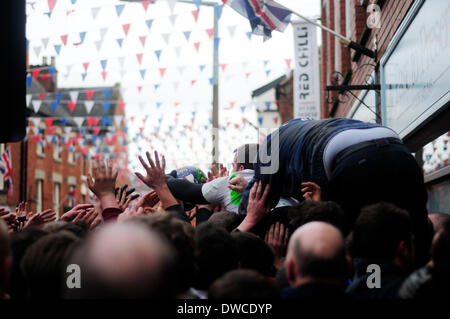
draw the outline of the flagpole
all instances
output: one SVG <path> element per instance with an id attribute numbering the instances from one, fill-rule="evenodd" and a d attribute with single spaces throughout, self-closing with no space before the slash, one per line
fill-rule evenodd
<path id="1" fill-rule="evenodd" d="M 326 31 L 339 38 L 341 41 L 343 43 L 349 47 L 371 58 L 376 59 L 376 53 L 373 51 L 364 47 L 358 43 L 353 41 L 346 37 L 325 26 L 298 13 L 293 11 L 291 11 L 293 15 L 294 15 Z"/>

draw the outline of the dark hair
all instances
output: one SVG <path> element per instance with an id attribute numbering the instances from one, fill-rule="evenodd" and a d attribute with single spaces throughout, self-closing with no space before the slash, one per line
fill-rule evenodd
<path id="1" fill-rule="evenodd" d="M 38 227 L 32 227 L 28 227 L 18 232 L 13 233 L 11 236 L 11 246 L 13 257 L 13 261 L 9 283 L 8 293 L 12 299 L 25 299 L 27 295 L 27 287 L 20 268 L 20 263 L 28 248 L 31 245 L 37 241 L 41 238 L 49 234 L 48 232 Z"/>
<path id="2" fill-rule="evenodd" d="M 82 221 L 78 221 L 74 223 L 72 222 L 63 222 L 59 221 L 61 222 L 55 222 L 47 224 L 43 228 L 51 233 L 57 233 L 61 231 L 67 231 L 75 235 L 79 238 L 82 239 L 86 237 L 89 233 L 89 225 L 86 223 Z"/>
<path id="3" fill-rule="evenodd" d="M 186 290 L 193 285 L 194 281 L 195 268 L 194 247 L 194 236 L 195 230 L 192 225 L 183 221 L 179 220 L 173 212 L 167 212 L 163 214 L 156 214 L 129 220 L 141 221 L 151 229 L 160 233 L 175 248 L 176 254 L 175 270 L 174 273 L 178 276 L 175 280 L 178 286 L 177 293 L 182 292 Z"/>
<path id="4" fill-rule="evenodd" d="M 352 257 L 386 260 L 391 260 L 395 258 L 398 245 L 402 240 L 410 241 L 412 234 L 412 225 L 408 212 L 392 204 L 384 202 L 378 203 L 363 207 L 361 213 L 357 219 L 354 226 L 351 251 Z"/>
<path id="5" fill-rule="evenodd" d="M 345 220 L 344 213 L 340 206 L 336 203 L 331 201 L 323 201 L 319 202 L 311 201 L 304 201 L 293 207 L 288 208 L 288 214 L 290 221 L 291 228 L 292 232 L 296 229 L 305 224 L 309 222 L 315 221 L 319 221 L 328 223 L 336 227 L 342 232 L 344 231 Z"/>
<path id="6" fill-rule="evenodd" d="M 211 284 L 215 280 L 227 272 L 236 269 L 238 265 L 238 254 L 235 242 L 229 233 L 224 229 L 213 225 L 209 223 L 203 223 L 196 228 L 195 239 L 195 248 L 197 268 L 196 281 L 195 287 L 201 289 L 207 289 Z"/>
<path id="7" fill-rule="evenodd" d="M 208 297 L 210 299 L 276 299 L 280 297 L 280 293 L 276 285 L 265 277 L 255 271 L 242 269 L 243 270 L 235 270 L 227 273 L 215 281 L 211 286 L 209 290 Z"/>
<path id="8" fill-rule="evenodd" d="M 318 256 L 309 251 L 304 250 L 300 242 L 296 241 L 294 244 L 294 249 L 295 259 L 299 261 L 298 273 L 305 277 L 308 277 L 324 279 L 330 279 L 343 278 L 346 273 L 346 266 L 345 249 L 343 245 L 333 256 Z"/>
<path id="9" fill-rule="evenodd" d="M 21 269 L 29 290 L 31 299 L 54 298 L 61 298 L 62 286 L 65 282 L 63 279 L 66 272 L 65 268 L 70 257 L 79 240 L 74 234 L 66 231 L 62 231 L 57 233 L 48 235 L 41 238 L 28 248 L 21 262 Z"/>
<path id="10" fill-rule="evenodd" d="M 251 233 L 245 232 L 233 232 L 231 235 L 235 241 L 237 246 L 240 268 L 252 269 L 266 276 L 270 277 L 275 274 L 275 270 L 273 266 L 274 259 L 274 255 L 270 247 L 259 237 Z"/>
<path id="11" fill-rule="evenodd" d="M 446 219 L 443 223 L 439 231 L 435 236 L 431 249 L 431 256 L 434 263 L 436 265 L 450 264 L 450 221 Z"/>
<path id="12" fill-rule="evenodd" d="M 234 152 L 236 153 L 237 157 L 237 165 L 238 169 L 241 165 L 246 169 L 253 169 L 256 156 L 257 156 L 259 149 L 259 145 L 255 143 L 250 143 L 252 144 L 246 144 L 242 145 L 235 150 Z"/>
<path id="13" fill-rule="evenodd" d="M 242 216 L 232 212 L 226 211 L 221 211 L 223 212 L 219 212 L 212 214 L 212 215 L 208 220 L 207 222 L 214 225 L 214 226 L 221 227 L 225 229 L 229 232 L 230 232 L 239 226 L 243 219 L 243 217 Z"/>

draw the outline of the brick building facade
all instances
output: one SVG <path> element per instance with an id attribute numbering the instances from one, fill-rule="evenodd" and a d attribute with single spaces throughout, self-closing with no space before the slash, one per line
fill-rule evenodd
<path id="1" fill-rule="evenodd" d="M 105 152 L 109 154 L 115 164 L 121 166 L 121 173 L 118 179 L 118 186 L 128 182 L 126 135 L 125 121 L 121 120 L 124 116 L 119 87 L 86 88 L 58 89 L 56 83 L 56 71 L 49 77 L 51 65 L 30 66 L 30 71 L 37 68 L 42 69 L 38 77 L 32 79 L 27 91 L 29 98 L 29 125 L 27 129 L 27 137 L 23 142 L 2 144 L 1 149 L 9 148 L 11 152 L 13 183 L 13 193 L 8 195 L 4 185 L 0 183 L 0 206 L 6 206 L 13 211 L 18 202 L 25 200 L 30 204 L 33 211 L 41 211 L 47 209 L 54 209 L 59 216 L 76 204 L 89 202 L 92 198 L 87 186 L 86 177 L 89 171 L 90 160 L 94 158 L 101 158 Z M 85 112 L 83 103 L 87 98 L 85 92 L 92 90 L 91 98 L 94 103 L 90 112 Z M 75 108 L 70 112 L 67 105 L 70 98 L 70 92 L 79 92 Z M 56 93 L 60 93 L 61 103 L 54 112 L 51 105 Z M 107 101 L 111 105 L 106 113 L 102 106 L 103 101 Z M 33 110 L 33 101 L 41 101 L 39 107 Z M 108 99 L 103 96 L 105 89 L 112 93 Z M 79 119 L 78 123 L 74 119 Z"/>

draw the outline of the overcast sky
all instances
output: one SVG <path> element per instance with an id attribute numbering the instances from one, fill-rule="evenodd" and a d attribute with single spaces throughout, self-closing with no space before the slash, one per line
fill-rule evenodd
<path id="1" fill-rule="evenodd" d="M 29 41 L 30 64 L 41 64 L 43 56 L 56 56 L 56 65 L 59 72 L 58 87 L 75 87 L 106 86 L 120 83 L 127 113 L 130 140 L 129 149 L 131 168 L 138 167 L 134 158 L 141 147 L 141 152 L 155 148 L 167 155 L 169 169 L 191 163 L 206 169 L 210 162 L 211 134 L 210 125 L 212 93 L 211 87 L 213 42 L 205 30 L 213 27 L 213 8 L 201 5 L 197 23 L 192 12 L 197 7 L 192 4 L 177 3 L 172 13 L 166 0 L 159 0 L 145 11 L 141 4 L 109 0 L 58 0 L 49 20 L 47 0 L 26 0 L 35 4 L 27 6 L 27 37 Z M 257 124 L 255 106 L 251 102 L 251 91 L 290 71 L 285 59 L 293 59 L 293 34 L 290 26 L 282 33 L 274 31 L 271 39 L 263 43 L 263 37 L 252 35 L 250 41 L 247 34 L 251 29 L 247 20 L 228 6 L 224 6 L 219 26 L 219 59 L 224 68 L 219 75 L 220 93 L 220 124 L 227 128 L 220 134 L 221 161 L 230 163 L 232 156 L 231 151 L 242 143 L 256 141 L 256 130 L 250 126 L 242 127 L 242 118 Z M 320 0 L 278 0 L 281 4 L 308 17 L 318 17 L 320 13 Z M 143 136 L 151 136 L 160 121 L 161 125 L 159 133 L 165 140 L 152 138 L 151 145 L 142 139 L 134 144 L 131 140 L 143 125 Z M 126 4 L 120 18 L 116 11 L 116 4 Z M 89 63 L 86 79 L 82 81 L 83 63 Z M 102 60 L 106 60 L 106 81 L 102 77 Z M 73 45 L 80 42 L 80 32 L 87 32 L 83 44 Z M 122 26 L 129 23 L 131 27 L 126 37 Z M 60 54 L 56 54 L 54 45 L 63 45 Z M 101 8 L 94 20 L 93 14 L 94 8 Z M 146 22 L 150 19 L 154 19 L 150 31 Z M 66 47 L 62 42 L 63 35 L 68 35 Z M 193 131 L 186 129 L 182 125 L 193 125 Z M 188 41 L 185 35 L 186 30 L 192 32 Z M 138 62 L 137 54 L 143 54 L 141 63 Z M 155 51 L 162 50 L 158 61 Z M 124 38 L 121 48 L 117 40 Z M 246 106 L 245 114 L 241 110 L 241 106 Z M 162 77 L 161 68 L 167 68 Z M 138 93 L 138 86 L 142 86 L 142 92 Z M 141 41 L 146 37 L 145 47 Z M 195 43 L 200 43 L 197 52 Z M 133 123 L 128 119 L 135 116 Z M 46 38 L 49 42 L 44 49 Z M 145 124 L 141 121 L 147 116 Z"/>

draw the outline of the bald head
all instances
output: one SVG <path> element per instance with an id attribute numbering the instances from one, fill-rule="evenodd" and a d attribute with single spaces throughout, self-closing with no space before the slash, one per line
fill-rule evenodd
<path id="1" fill-rule="evenodd" d="M 322 222 L 310 222 L 298 228 L 294 233 L 289 241 L 287 259 L 287 266 L 288 278 L 291 286 L 298 286 L 306 282 L 319 281 L 340 280 L 344 274 L 345 268 L 344 240 L 340 231 L 335 227 L 330 224 Z"/>
<path id="2" fill-rule="evenodd" d="M 150 298 L 164 294 L 160 289 L 168 271 L 170 270 L 173 257 L 173 248 L 158 234 L 137 223 L 116 223 L 97 232 L 86 242 L 85 247 L 81 250 L 78 258 L 82 261 L 81 272 L 87 274 L 81 279 L 85 282 L 84 297 L 141 298 Z"/>

